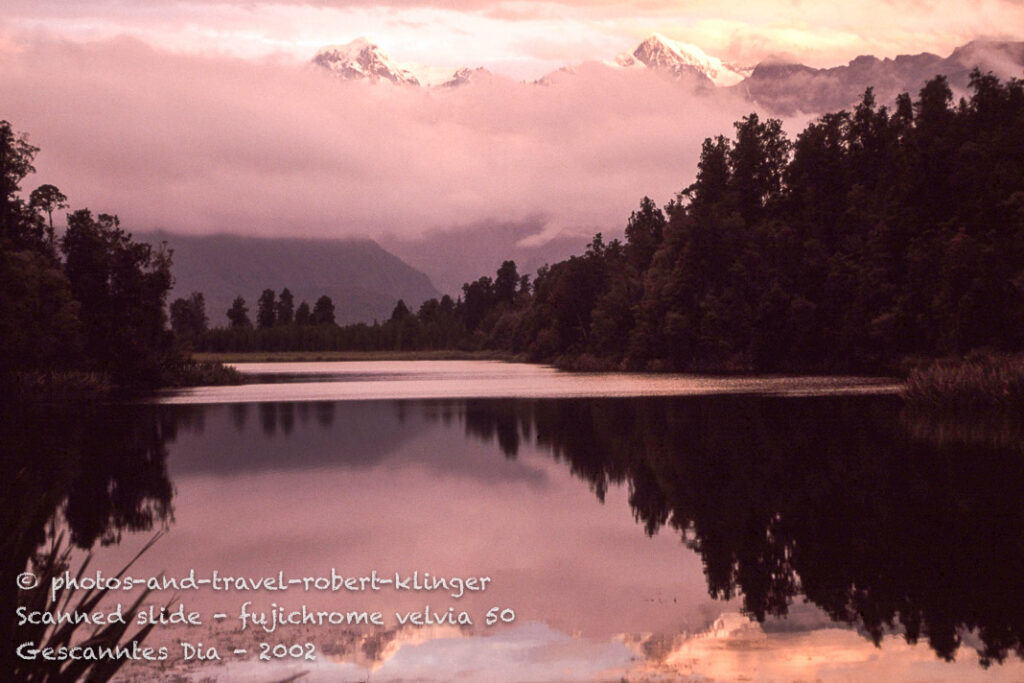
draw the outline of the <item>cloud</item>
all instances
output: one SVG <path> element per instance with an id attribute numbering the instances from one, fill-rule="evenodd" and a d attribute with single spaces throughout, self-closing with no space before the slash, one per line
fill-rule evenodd
<path id="1" fill-rule="evenodd" d="M 161 228 L 198 233 L 222 231 L 266 235 L 416 235 L 432 229 L 491 221 L 521 221 L 540 216 L 551 226 L 583 233 L 619 229 L 644 194 L 664 203 L 692 179 L 702 138 L 731 130 L 731 125 L 749 106 L 726 95 L 696 96 L 686 87 L 645 72 L 626 72 L 591 63 L 545 87 L 495 77 L 467 87 L 433 91 L 339 81 L 308 66 L 163 52 L 128 38 L 82 45 L 43 40 L 0 54 L 0 113 L 42 149 L 26 189 L 45 182 L 59 185 L 75 205 L 118 214 L 129 229 Z"/>
<path id="2" fill-rule="evenodd" d="M 869 52 L 883 58 L 926 50 L 944 55 L 973 38 L 1014 39 L 1024 24 L 1024 4 L 1015 0 L 949 0 L 939 10 L 919 0 L 887 0 L 799 2 L 792 0 L 765 0 L 733 4 L 710 0 L 646 0 L 637 4 L 610 0 L 547 0 L 542 2 L 495 0 L 220 0 L 200 3 L 182 0 L 153 0 L 143 3 L 120 0 L 10 0 L 5 3 L 5 20 L 16 29 L 42 30 L 77 40 L 93 40 L 127 34 L 172 51 L 227 53 L 250 57 L 281 53 L 307 60 L 320 45 L 347 41 L 367 33 L 397 60 L 448 66 L 482 66 L 517 77 L 537 77 L 564 62 L 610 58 L 654 31 L 700 46 L 714 56 L 751 65 L 772 54 L 791 53 L 812 66 L 832 66 Z"/>

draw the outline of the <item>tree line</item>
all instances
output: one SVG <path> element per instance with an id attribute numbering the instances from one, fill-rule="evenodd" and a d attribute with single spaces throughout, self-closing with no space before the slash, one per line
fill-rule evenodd
<path id="1" fill-rule="evenodd" d="M 607 241 L 598 233 L 582 254 L 540 269 L 533 281 L 508 260 L 494 274 L 463 285 L 460 297 L 428 300 L 414 313 L 400 301 L 388 321 L 285 335 L 266 325 L 249 335 L 211 331 L 199 342 L 202 348 L 225 350 L 292 348 L 355 349 L 495 349 L 573 368 L 696 371 L 892 371 L 907 357 L 956 355 L 980 348 L 1013 351 L 1024 349 L 1024 85 L 1017 78 L 1006 83 L 975 69 L 970 78 L 970 95 L 956 102 L 944 76 L 927 81 L 915 100 L 905 92 L 891 106 L 878 106 L 870 88 L 855 108 L 822 115 L 791 140 L 778 120 L 751 114 L 736 123 L 734 138 L 719 136 L 704 141 L 694 181 L 662 209 L 645 197 L 626 223 L 624 239 Z"/>
<path id="2" fill-rule="evenodd" d="M 330 296 L 323 295 L 317 299 L 312 310 L 306 301 L 302 301 L 296 309 L 293 296 L 286 286 L 278 296 L 272 289 L 265 289 L 258 300 L 256 318 L 258 329 L 265 329 L 277 326 L 298 325 L 333 325 L 335 321 L 335 308 Z M 209 320 L 206 313 L 205 298 L 203 292 L 192 292 L 190 296 L 174 300 L 169 307 L 171 326 L 176 336 L 194 342 L 208 331 Z M 252 329 L 253 325 L 245 299 L 238 295 L 226 313 L 230 329 Z"/>

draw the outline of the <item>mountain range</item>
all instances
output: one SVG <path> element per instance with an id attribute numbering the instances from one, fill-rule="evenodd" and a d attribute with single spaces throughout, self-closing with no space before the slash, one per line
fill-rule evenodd
<path id="1" fill-rule="evenodd" d="M 966 89 L 971 69 L 978 67 L 984 72 L 991 71 L 1001 78 L 1020 77 L 1024 71 L 1024 42 L 973 41 L 957 48 L 946 58 L 928 52 L 882 59 L 868 55 L 860 56 L 841 66 L 817 68 L 786 60 L 770 59 L 751 67 L 730 63 L 705 53 L 700 47 L 654 34 L 644 40 L 631 52 L 625 52 L 602 64 L 610 69 L 649 70 L 680 81 L 683 85 L 706 91 L 722 89 L 739 93 L 749 101 L 775 114 L 818 113 L 847 107 L 859 101 L 868 87 L 873 87 L 878 101 L 889 102 L 902 91 L 916 92 L 926 80 L 940 74 L 946 75 L 954 89 Z M 390 59 L 378 46 L 362 37 L 345 45 L 325 47 L 315 55 L 313 63 L 344 79 L 378 81 L 412 87 L 456 87 L 493 75 L 481 68 L 460 68 L 443 80 L 433 81 Z M 542 85 L 551 85 L 555 81 L 549 74 L 535 82 Z M 556 73 L 574 73 L 573 66 L 565 66 Z"/>

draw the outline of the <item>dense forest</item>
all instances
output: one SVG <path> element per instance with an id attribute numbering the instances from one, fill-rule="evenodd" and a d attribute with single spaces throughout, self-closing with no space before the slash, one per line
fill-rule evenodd
<path id="1" fill-rule="evenodd" d="M 133 241 L 113 214 L 94 215 L 86 208 L 67 214 L 67 228 L 59 238 L 53 226 L 53 212 L 67 207 L 67 198 L 56 186 L 44 184 L 22 197 L 21 184 L 34 170 L 32 164 L 38 149 L 6 121 L 0 123 L 0 348 L 0 383 L 5 389 L 72 384 L 80 390 L 94 391 L 100 388 L 143 389 L 169 384 L 179 379 L 188 364 L 176 349 L 174 337 L 167 327 L 166 298 L 172 283 L 170 253 L 159 247 Z"/>
<path id="2" fill-rule="evenodd" d="M 229 328 L 191 333 L 196 348 L 215 351 L 360 349 L 494 349 L 578 369 L 733 371 L 892 371 L 907 357 L 959 356 L 975 349 L 1024 350 L 1024 82 L 1004 82 L 975 70 L 970 79 L 970 96 L 957 102 L 942 75 L 926 83 L 915 100 L 903 93 L 891 107 L 876 104 L 870 88 L 854 110 L 825 114 L 790 141 L 778 121 L 751 114 L 735 124 L 734 140 L 721 136 L 704 141 L 695 181 L 662 209 L 645 197 L 626 223 L 624 240 L 605 241 L 598 233 L 582 255 L 542 268 L 532 281 L 507 260 L 495 275 L 464 284 L 460 298 L 431 299 L 413 313 L 400 301 L 389 321 L 341 328 L 321 321 L 264 318 L 254 327 L 244 319 Z"/>

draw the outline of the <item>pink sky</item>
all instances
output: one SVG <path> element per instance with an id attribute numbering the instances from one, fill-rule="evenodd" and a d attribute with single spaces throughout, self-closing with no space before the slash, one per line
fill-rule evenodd
<path id="1" fill-rule="evenodd" d="M 395 0 L 380 2 L 357 0 L 223 0 L 203 3 L 178 0 L 7 0 L 3 21 L 11 32 L 41 32 L 77 40 L 126 35 L 175 51 L 208 51 L 249 56 L 276 54 L 307 60 L 319 46 L 367 35 L 398 60 L 445 66 L 482 66 L 520 78 L 536 78 L 566 62 L 610 58 L 655 31 L 703 47 L 710 54 L 748 65 L 773 54 L 789 53 L 814 66 L 829 66 L 868 53 L 884 56 L 928 50 L 944 54 L 973 38 L 1014 38 L 1014 28 L 1024 26 L 1024 4 L 1015 0 L 952 0 L 938 4 L 916 0 L 816 1 L 774 0 L 734 3 L 706 0 L 629 2 L 564 0 L 548 2 L 485 0 Z"/>
<path id="2" fill-rule="evenodd" d="M 119 214 L 128 229 L 327 236 L 399 234 L 412 236 L 432 229 L 541 219 L 547 234 L 617 232 L 645 194 L 664 204 L 691 182 L 702 138 L 732 131 L 732 122 L 749 112 L 751 105 L 728 93 L 698 98 L 686 89 L 646 73 L 613 73 L 592 61 L 550 87 L 523 84 L 569 63 L 611 59 L 654 31 L 701 46 L 707 53 L 745 65 L 782 52 L 813 65 L 834 65 L 866 52 L 882 56 L 930 50 L 943 55 L 974 37 L 1015 38 L 1006 32 L 1024 25 L 1024 3 L 992 0 L 946 2 L 939 13 L 919 1 L 722 3 L 717 1 L 616 3 L 395 0 L 390 3 L 224 1 L 220 2 L 7 0 L 0 24 L 0 115 L 42 149 L 26 189 L 53 182 L 79 207 Z M 484 66 L 497 75 L 491 80 L 447 93 L 340 82 L 312 69 L 307 62 L 319 47 L 366 35 L 399 62 L 440 67 Z M 806 121 L 790 120 L 786 128 L 794 135 Z"/>

